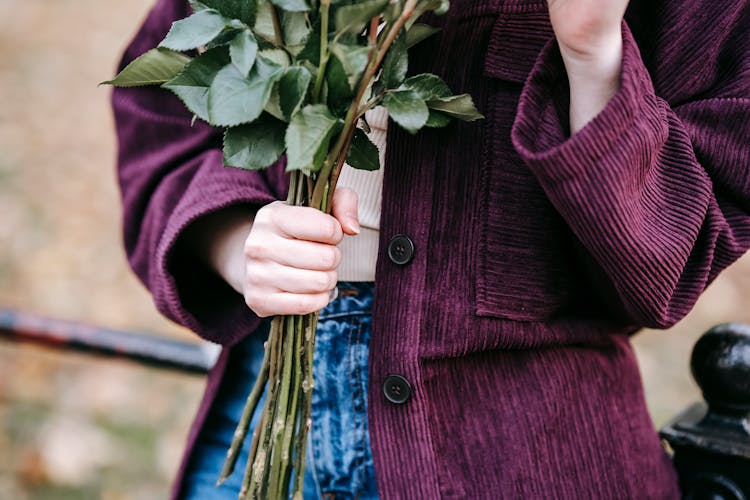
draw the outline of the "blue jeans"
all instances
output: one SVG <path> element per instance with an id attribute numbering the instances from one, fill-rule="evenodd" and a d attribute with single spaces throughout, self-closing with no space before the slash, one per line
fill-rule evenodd
<path id="1" fill-rule="evenodd" d="M 314 382 L 311 415 L 312 423 L 308 436 L 304 482 L 304 500 L 374 500 L 378 498 L 367 420 L 368 350 L 372 319 L 373 282 L 342 282 L 338 282 L 338 296 L 320 312 L 317 330 L 313 366 Z M 263 343 L 267 338 L 271 319 L 265 319 L 258 331 L 248 336 L 233 350 L 221 386 L 193 451 L 183 487 L 183 498 L 194 500 L 201 499 L 236 500 L 241 485 L 253 430 L 257 426 L 266 396 L 265 392 L 260 400 L 233 474 L 219 487 L 215 486 L 246 398 L 260 369 L 263 356 Z"/>

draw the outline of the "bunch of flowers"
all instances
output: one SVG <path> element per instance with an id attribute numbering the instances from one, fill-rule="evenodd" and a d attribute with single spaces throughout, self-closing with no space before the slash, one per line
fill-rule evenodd
<path id="1" fill-rule="evenodd" d="M 160 45 L 137 58 L 112 80 L 103 83 L 126 87 L 158 84 L 177 95 L 196 118 L 225 129 L 223 141 L 223 162 L 227 166 L 249 169 L 267 168 L 286 154 L 286 168 L 291 174 L 287 203 L 315 207 L 329 214 L 338 176 L 345 162 L 357 169 L 374 170 L 380 167 L 377 147 L 368 139 L 365 111 L 383 105 L 394 122 L 412 134 L 425 127 L 445 127 L 454 118 L 468 121 L 481 118 L 468 94 L 455 95 L 437 75 L 421 74 L 407 78 L 408 48 L 432 35 L 437 29 L 414 21 L 424 12 L 446 13 L 449 1 L 445 0 L 191 0 L 193 15 L 175 22 Z M 313 351 L 318 314 L 273 317 L 260 374 L 251 390 L 219 480 L 223 481 L 232 473 L 252 417 L 264 390 L 267 396 L 258 427 L 254 431 L 240 498 L 287 499 L 291 480 L 293 499 L 301 500 L 307 435 L 310 425 Z"/>

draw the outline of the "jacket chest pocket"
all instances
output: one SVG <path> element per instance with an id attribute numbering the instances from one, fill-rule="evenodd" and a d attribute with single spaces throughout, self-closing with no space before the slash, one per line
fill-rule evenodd
<path id="1" fill-rule="evenodd" d="M 513 148 L 510 133 L 520 93 L 541 49 L 553 36 L 545 2 L 527 2 L 522 5 L 508 0 L 500 10 L 492 28 L 484 63 L 484 74 L 491 89 L 487 98 L 487 122 L 483 149 L 479 209 L 480 236 L 478 242 L 476 293 L 477 315 L 524 321 L 540 321 L 548 319 L 569 303 L 571 299 L 573 260 L 569 250 L 572 236 L 532 173 L 527 168 Z"/>

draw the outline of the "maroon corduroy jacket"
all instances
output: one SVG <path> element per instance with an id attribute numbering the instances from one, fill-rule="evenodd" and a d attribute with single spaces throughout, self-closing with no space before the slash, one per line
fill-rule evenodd
<path id="1" fill-rule="evenodd" d="M 629 336 L 642 327 L 668 328 L 686 315 L 709 283 L 750 247 L 750 2 L 743 0 L 633 0 L 623 23 L 624 49 L 621 89 L 596 119 L 570 138 L 566 75 L 543 0 L 454 0 L 447 16 L 424 18 L 443 31 L 412 49 L 410 71 L 440 74 L 456 93 L 469 92 L 487 119 L 409 135 L 389 122 L 369 369 L 369 422 L 378 490 L 384 499 L 607 498 L 677 498 L 677 479 L 650 420 Z M 234 204 L 261 205 L 286 196 L 284 160 L 265 172 L 221 167 L 220 133 L 200 122 L 191 127 L 191 115 L 173 95 L 159 88 L 115 89 L 113 103 L 119 141 L 119 174 L 124 210 L 124 238 L 130 264 L 153 295 L 157 308 L 166 316 L 225 348 L 213 372 L 188 441 L 186 460 L 219 385 L 231 346 L 255 330 L 259 320 L 244 304 L 243 298 L 197 262 L 180 237 L 190 224 L 209 213 Z M 189 14 L 184 0 L 159 0 L 126 52 L 120 67 L 162 40 L 172 21 Z M 404 404 L 390 403 L 381 385 L 388 374 L 400 374 L 412 384 L 411 398 Z M 405 266 L 388 259 L 387 247 L 394 234 L 406 234 L 415 244 L 413 259 Z M 180 475 L 173 493 L 179 495 Z"/>

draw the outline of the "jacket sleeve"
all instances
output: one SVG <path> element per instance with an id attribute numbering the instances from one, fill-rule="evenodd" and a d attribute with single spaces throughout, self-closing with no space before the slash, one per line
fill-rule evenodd
<path id="1" fill-rule="evenodd" d="M 714 278 L 750 247 L 750 39 L 749 10 L 745 2 L 727 1 L 728 6 L 706 5 L 702 13 L 681 12 L 686 18 L 701 19 L 702 26 L 660 26 L 661 41 L 648 48 L 649 72 L 628 23 L 623 21 L 624 48 L 620 89 L 601 113 L 572 137 L 568 133 L 569 85 L 556 41 L 546 44 L 522 91 L 512 135 L 515 148 L 578 239 L 589 276 L 622 320 L 645 327 L 668 328 L 684 317 Z M 675 2 L 685 7 L 703 2 Z M 706 17 L 711 12 L 721 18 Z"/>
<path id="2" fill-rule="evenodd" d="M 245 205 L 256 208 L 285 196 L 283 189 L 285 182 L 283 159 L 266 171 L 248 171 L 222 166 L 221 149 L 221 131 L 199 121 L 191 125 L 192 116 L 174 95 L 158 87 L 115 88 L 111 98 L 118 140 L 118 179 L 122 198 L 124 243 L 130 266 L 152 294 L 157 309 L 167 317 L 210 341 L 229 346 L 257 328 L 261 320 L 245 305 L 243 298 L 191 253 L 191 249 L 181 242 L 188 226 L 201 217 L 231 205 Z M 124 53 L 119 69 L 160 42 L 174 21 L 189 15 L 187 3 L 181 0 L 159 0 Z"/>

